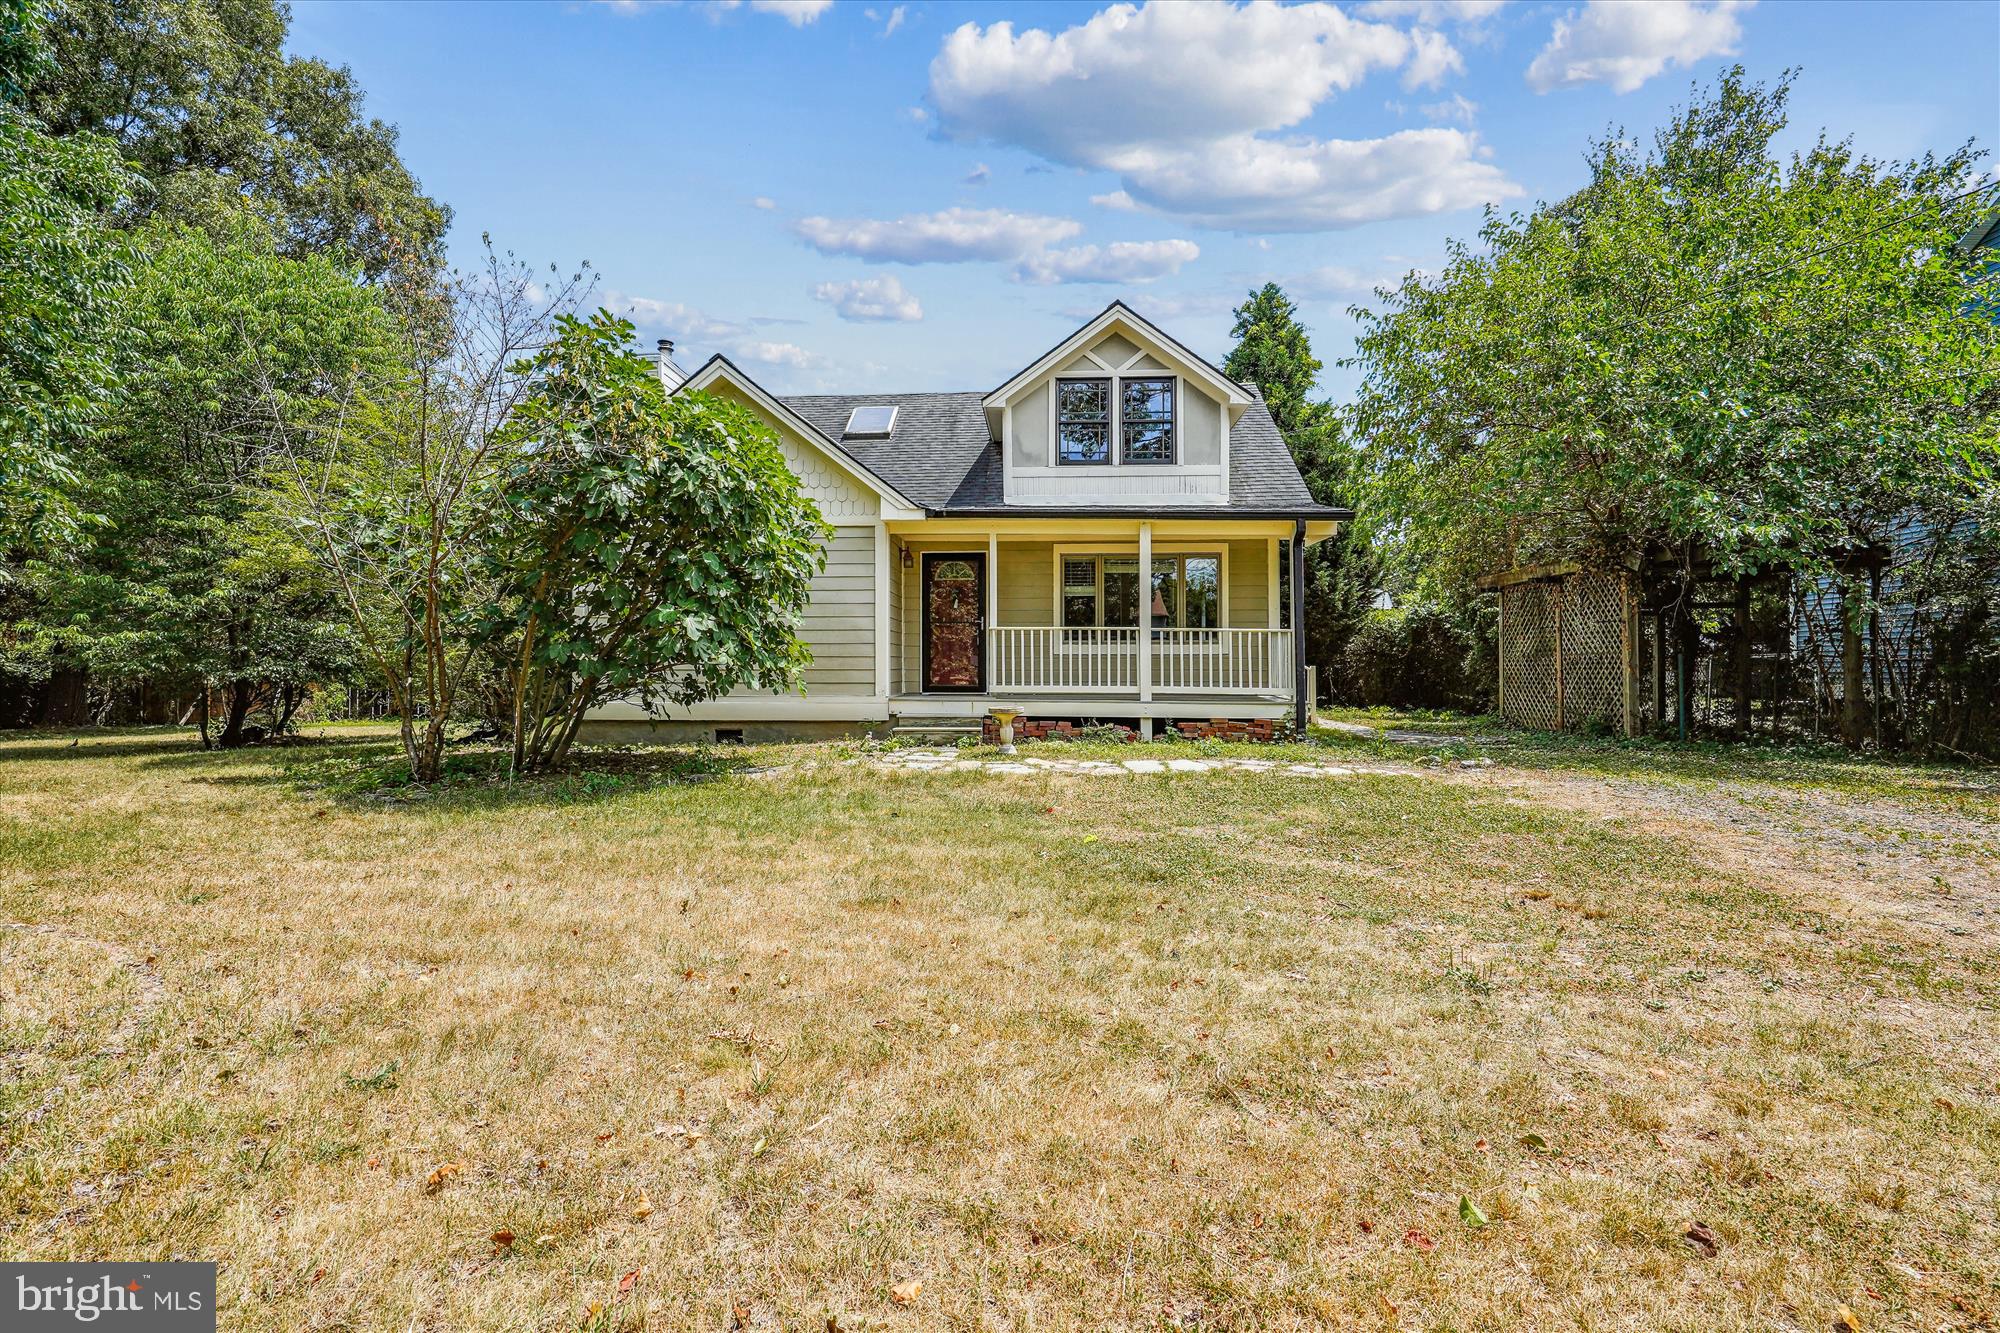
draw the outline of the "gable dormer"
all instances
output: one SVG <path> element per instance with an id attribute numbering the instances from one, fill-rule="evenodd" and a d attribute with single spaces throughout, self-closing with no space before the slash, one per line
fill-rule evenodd
<path id="1" fill-rule="evenodd" d="M 1229 502 L 1229 433 L 1253 400 L 1244 389 L 1120 303 L 1116 303 L 984 399 L 983 405 L 993 436 L 1001 441 L 1006 504 L 1034 506 L 1222 505 Z"/>

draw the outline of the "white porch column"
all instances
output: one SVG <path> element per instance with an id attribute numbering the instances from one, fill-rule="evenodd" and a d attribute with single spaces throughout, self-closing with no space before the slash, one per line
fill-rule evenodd
<path id="1" fill-rule="evenodd" d="M 875 619 L 874 623 L 875 693 L 886 701 L 894 693 L 892 675 L 890 645 L 891 636 L 890 601 L 893 574 L 892 541 L 885 523 L 878 519 L 875 529 Z"/>
<path id="2" fill-rule="evenodd" d="M 1150 521 L 1139 524 L 1138 548 L 1139 572 L 1138 607 L 1138 651 L 1137 676 L 1139 698 L 1142 703 L 1151 701 L 1152 695 L 1152 669 L 1150 646 L 1152 583 L 1152 527 Z"/>
<path id="3" fill-rule="evenodd" d="M 1280 558 L 1280 543 L 1277 537 L 1268 538 L 1267 575 L 1267 598 L 1268 628 L 1274 630 L 1281 628 Z"/>
<path id="4" fill-rule="evenodd" d="M 997 650 L 996 637 L 993 632 L 998 622 L 997 608 L 999 575 L 998 562 L 998 536 L 997 530 L 989 532 L 986 586 L 987 599 L 986 612 L 987 629 L 982 637 L 986 648 L 986 687 L 989 694 L 996 688 L 995 674 Z"/>

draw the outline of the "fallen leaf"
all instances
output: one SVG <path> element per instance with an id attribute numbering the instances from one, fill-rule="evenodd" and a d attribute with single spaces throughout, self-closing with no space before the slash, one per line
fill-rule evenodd
<path id="1" fill-rule="evenodd" d="M 631 1210 L 631 1216 L 636 1220 L 644 1220 L 655 1211 L 645 1191 L 640 1190 L 637 1201 Z"/>
<path id="2" fill-rule="evenodd" d="M 595 1135 L 596 1141 L 601 1143 L 609 1140 L 615 1136 L 617 1131 L 615 1129 Z"/>
<path id="3" fill-rule="evenodd" d="M 1833 1321 L 1834 1327 L 1852 1333 L 1858 1333 L 1861 1325 L 1854 1311 L 1846 1303 L 1842 1303 L 1837 1306 Z"/>
<path id="4" fill-rule="evenodd" d="M 1459 1216 L 1462 1223 L 1469 1227 L 1477 1229 L 1489 1225 L 1489 1218 L 1468 1196 L 1462 1194 L 1459 1203 Z"/>
<path id="5" fill-rule="evenodd" d="M 750 1316 L 750 1311 L 746 1303 L 733 1302 L 731 1306 L 731 1327 L 735 1330 L 741 1330 L 748 1327 Z"/>
<path id="6" fill-rule="evenodd" d="M 1398 1313 L 1398 1307 L 1385 1296 L 1378 1293 L 1378 1300 L 1385 1314 L 1393 1319 Z"/>
<path id="7" fill-rule="evenodd" d="M 922 1279 L 912 1279 L 905 1282 L 893 1285 L 890 1289 L 891 1300 L 897 1305 L 906 1306 L 916 1303 L 923 1286 Z"/>
<path id="8" fill-rule="evenodd" d="M 752 1146 L 749 1152 L 749 1156 L 753 1159 L 760 1157 L 765 1151 L 767 1144 L 767 1138 L 760 1136 Z"/>
<path id="9" fill-rule="evenodd" d="M 534 1244 L 538 1246 L 546 1246 L 555 1243 L 558 1238 L 554 1233 L 545 1233 L 535 1238 Z"/>
<path id="10" fill-rule="evenodd" d="M 371 1156 L 366 1161 L 366 1166 L 371 1169 L 379 1168 L 381 1164 L 381 1160 L 380 1156 Z"/>
<path id="11" fill-rule="evenodd" d="M 1371 1219 L 1362 1218 L 1357 1221 L 1358 1229 L 1365 1234 L 1373 1233 L 1374 1228 L 1374 1224 Z"/>
<path id="12" fill-rule="evenodd" d="M 1714 1257 L 1719 1250 L 1719 1239 L 1711 1229 L 1700 1223 L 1695 1223 L 1688 1228 L 1684 1235 L 1684 1241 L 1707 1257 Z"/>
<path id="13" fill-rule="evenodd" d="M 464 1162 L 449 1162 L 441 1165 L 434 1169 L 426 1179 L 424 1189 L 427 1194 L 437 1194 L 451 1178 L 461 1173 L 465 1167 Z"/>
<path id="14" fill-rule="evenodd" d="M 1483 1153 L 1490 1151 L 1490 1144 L 1488 1140 L 1484 1138 L 1480 1138 L 1475 1143 L 1475 1149 Z"/>
<path id="15" fill-rule="evenodd" d="M 1539 901 L 1547 899 L 1552 896 L 1550 891 L 1545 889 L 1532 889 L 1524 892 L 1522 897 L 1531 901 Z"/>
<path id="16" fill-rule="evenodd" d="M 316 1284 L 325 1276 L 328 1270 L 324 1266 L 316 1269 L 311 1278 L 311 1283 Z"/>
<path id="17" fill-rule="evenodd" d="M 617 1287 L 618 1297 L 621 1301 L 627 1298 L 636 1286 L 640 1278 L 641 1270 L 635 1269 L 627 1272 L 619 1278 Z"/>
<path id="18" fill-rule="evenodd" d="M 1435 1242 L 1421 1231 L 1415 1228 L 1410 1228 L 1404 1233 L 1403 1242 L 1408 1245 L 1427 1253 L 1433 1251 L 1436 1247 Z"/>
<path id="19" fill-rule="evenodd" d="M 1561 1152 L 1551 1148 L 1545 1138 L 1537 1133 L 1528 1133 L 1519 1137 L 1520 1144 L 1534 1151 L 1559 1156 Z"/>
<path id="20" fill-rule="evenodd" d="M 492 1233 L 491 1240 L 497 1249 L 505 1249 L 512 1246 L 516 1239 L 515 1233 L 508 1229 L 503 1228 Z"/>

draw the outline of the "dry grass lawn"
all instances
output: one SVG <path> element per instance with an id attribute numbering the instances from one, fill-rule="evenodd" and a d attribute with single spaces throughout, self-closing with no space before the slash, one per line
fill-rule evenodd
<path id="1" fill-rule="evenodd" d="M 2000 815 L 1990 785 L 1872 767 L 1860 786 L 1672 780 L 1520 755 L 1484 772 L 1436 767 L 1321 781 L 1252 773 L 1108 777 L 883 772 L 837 746 L 741 752 L 778 772 L 713 774 L 691 756 L 650 777 L 626 767 L 514 792 L 477 780 L 407 801 L 368 793 L 379 733 L 280 750 L 206 756 L 158 731 L 0 742 L 0 1247 L 7 1258 L 216 1258 L 225 1329 L 1648 1328 L 1992 1327 L 2000 1306 Z"/>

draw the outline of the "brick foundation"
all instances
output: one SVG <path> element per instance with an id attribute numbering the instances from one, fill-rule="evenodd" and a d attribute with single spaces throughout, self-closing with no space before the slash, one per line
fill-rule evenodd
<path id="1" fill-rule="evenodd" d="M 1265 743 L 1277 740 L 1277 722 L 1271 719 L 1238 720 L 1212 719 L 1207 721 L 1186 720 L 1171 724 L 1172 731 L 1187 739 L 1216 739 Z M 1067 720 L 1036 720 L 1017 718 L 1013 725 L 1016 740 L 1074 739 L 1086 729 Z M 982 742 L 990 746 L 999 744 L 999 726 L 991 716 L 982 719 Z M 1130 727 L 1118 726 L 1119 740 L 1136 741 L 1138 733 Z"/>
<path id="2" fill-rule="evenodd" d="M 1173 723 L 1174 730 L 1184 737 L 1191 739 L 1216 739 L 1270 743 L 1276 739 L 1276 722 L 1271 719 L 1256 719 L 1248 721 L 1236 721 L 1224 719 L 1212 719 L 1206 722 L 1186 720 Z"/>
<path id="3" fill-rule="evenodd" d="M 1013 728 L 1016 741 L 1055 739 L 1075 739 L 1085 728 L 1066 720 L 1050 720 L 1036 721 L 1023 717 L 1015 720 Z M 999 725 L 993 718 L 989 716 L 983 719 L 982 742 L 989 745 L 999 745 Z M 1120 726 L 1115 729 L 1119 734 L 1118 739 L 1129 742 L 1137 739 L 1137 733 L 1131 728 Z"/>

